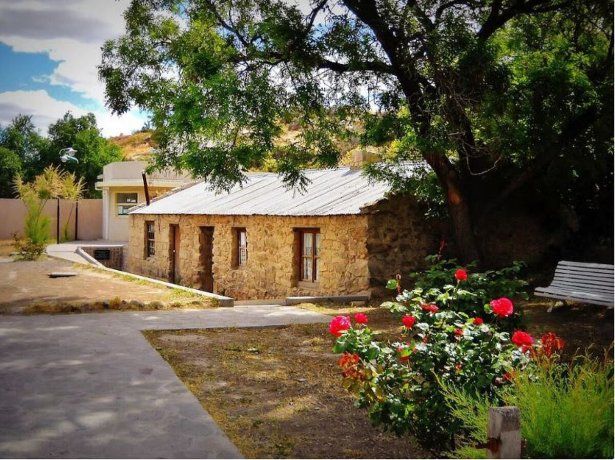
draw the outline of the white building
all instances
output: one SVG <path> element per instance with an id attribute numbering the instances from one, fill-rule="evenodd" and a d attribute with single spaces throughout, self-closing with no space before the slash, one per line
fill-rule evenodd
<path id="1" fill-rule="evenodd" d="M 144 161 L 127 161 L 107 164 L 103 169 L 103 174 L 97 177 L 101 181 L 96 183 L 96 189 L 102 191 L 103 207 L 103 223 L 102 236 L 105 240 L 122 242 L 129 240 L 129 229 L 128 210 L 134 206 L 146 202 L 144 186 L 142 175 L 148 163 Z M 171 170 L 165 170 L 146 175 L 150 199 L 163 193 L 192 181 L 190 174 L 181 173 Z"/>

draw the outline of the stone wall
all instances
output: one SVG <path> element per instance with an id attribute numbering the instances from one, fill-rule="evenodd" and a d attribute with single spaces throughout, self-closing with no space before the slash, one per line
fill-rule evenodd
<path id="1" fill-rule="evenodd" d="M 445 226 L 439 221 L 425 218 L 425 209 L 411 196 L 398 195 L 382 201 L 366 209 L 368 220 L 367 246 L 369 257 L 370 284 L 375 295 L 382 295 L 387 280 L 394 278 L 396 274 L 401 274 L 407 281 L 409 273 L 425 268 L 425 257 L 438 252 L 440 241 L 446 237 L 447 231 Z M 401 281 L 405 288 L 409 286 Z"/>
<path id="2" fill-rule="evenodd" d="M 123 266 L 123 246 L 102 246 L 99 245 L 95 246 L 81 246 L 81 249 L 92 257 L 106 267 L 118 270 L 121 270 Z"/>
<path id="3" fill-rule="evenodd" d="M 170 224 L 179 224 L 180 238 L 179 274 L 181 285 L 200 288 L 199 272 L 201 268 L 199 240 L 201 226 L 214 227 L 213 242 L 213 266 L 214 292 L 240 299 L 272 299 L 298 295 L 337 295 L 365 293 L 369 290 L 368 256 L 367 251 L 368 215 L 305 217 L 267 216 L 133 215 L 129 216 L 131 225 L 128 255 L 128 271 L 165 280 L 169 280 L 171 263 L 170 250 Z M 319 228 L 321 233 L 320 280 L 316 285 L 308 287 L 298 282 L 297 233 L 296 228 Z M 246 265 L 234 269 L 232 244 L 234 228 L 247 228 L 248 256 Z M 145 221 L 153 221 L 155 225 L 155 255 L 145 259 Z"/>

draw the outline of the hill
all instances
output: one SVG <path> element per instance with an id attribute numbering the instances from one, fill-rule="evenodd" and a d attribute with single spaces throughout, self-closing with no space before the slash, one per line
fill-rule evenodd
<path id="1" fill-rule="evenodd" d="M 109 138 L 109 141 L 121 148 L 124 161 L 145 161 L 149 160 L 156 145 L 151 131 L 142 131 L 127 135 L 122 135 Z M 341 165 L 350 166 L 356 166 L 363 162 L 364 160 L 374 158 L 378 149 L 367 147 L 361 147 L 357 139 L 350 139 L 339 143 L 338 147 L 342 153 Z M 279 142 L 281 144 L 290 143 L 299 135 L 300 131 L 293 124 L 289 124 L 283 127 L 283 132 Z"/>
<path id="2" fill-rule="evenodd" d="M 135 161 L 139 160 L 146 161 L 150 158 L 153 149 L 156 145 L 152 137 L 152 131 L 141 131 L 128 135 L 122 135 L 109 138 L 109 141 L 120 147 L 125 161 Z"/>

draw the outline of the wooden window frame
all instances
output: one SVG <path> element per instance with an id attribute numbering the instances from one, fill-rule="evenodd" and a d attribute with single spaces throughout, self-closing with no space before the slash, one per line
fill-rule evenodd
<path id="1" fill-rule="evenodd" d="M 151 257 L 155 256 L 155 221 L 145 221 L 145 239 L 144 258 L 147 259 Z M 150 224 L 152 228 L 152 232 L 149 231 Z"/>
<path id="2" fill-rule="evenodd" d="M 234 246 L 233 251 L 233 268 L 240 268 L 246 266 L 249 255 L 248 252 L 248 246 L 247 229 L 244 227 L 233 227 L 233 242 Z M 243 233 L 245 236 L 245 246 L 241 246 L 241 236 Z M 242 260 L 241 254 L 243 249 L 245 253 L 245 258 Z"/>
<path id="3" fill-rule="evenodd" d="M 320 247 L 317 248 L 316 243 L 316 235 L 320 234 L 320 228 L 300 228 L 302 229 L 297 229 L 299 233 L 299 251 L 298 255 L 299 259 L 299 273 L 298 280 L 300 284 L 307 283 L 315 285 L 321 280 L 317 276 L 319 272 L 318 267 L 320 256 Z M 306 235 L 308 235 L 312 240 L 312 254 L 309 256 L 305 256 L 303 252 Z M 304 279 L 303 277 L 306 259 L 311 259 L 312 265 L 311 275 L 309 279 Z"/>

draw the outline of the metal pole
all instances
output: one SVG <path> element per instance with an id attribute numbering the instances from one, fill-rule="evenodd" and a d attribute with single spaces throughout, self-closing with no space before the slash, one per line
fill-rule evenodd
<path id="1" fill-rule="evenodd" d="M 78 214 L 79 208 L 79 201 L 77 198 L 76 202 L 75 215 L 75 240 L 78 240 L 78 228 L 79 212 Z"/>
<path id="2" fill-rule="evenodd" d="M 60 199 L 61 198 L 57 197 L 57 203 L 56 222 L 56 239 L 58 245 L 60 242 Z"/>

